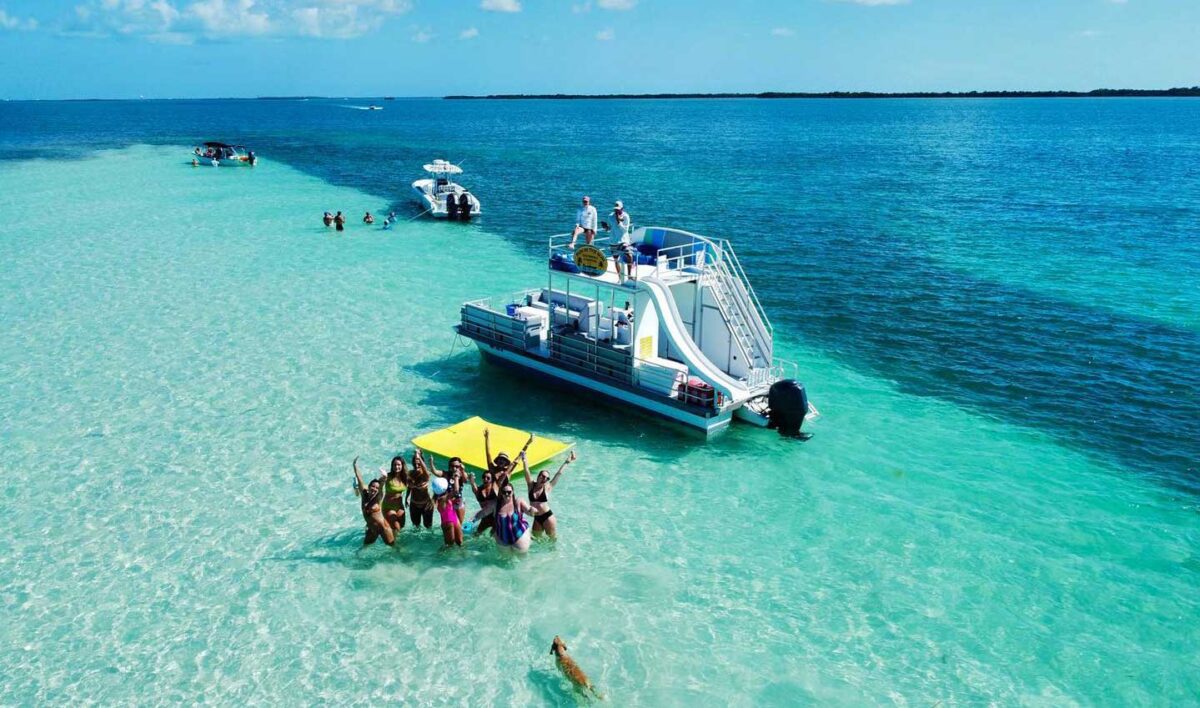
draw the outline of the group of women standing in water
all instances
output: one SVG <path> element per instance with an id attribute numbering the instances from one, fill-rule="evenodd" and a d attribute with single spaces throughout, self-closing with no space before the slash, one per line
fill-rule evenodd
<path id="1" fill-rule="evenodd" d="M 364 482 L 355 459 L 352 464 L 363 517 L 366 523 L 364 545 L 370 545 L 380 538 L 392 546 L 407 522 L 415 528 L 431 528 L 434 512 L 438 515 L 446 546 L 463 545 L 464 527 L 476 536 L 490 529 L 499 549 L 524 553 L 529 548 L 532 536 L 556 537 L 557 524 L 550 506 L 550 495 L 561 478 L 566 466 L 576 459 L 573 451 L 552 477 L 544 470 L 532 477 L 525 455 L 534 438 L 532 434 L 515 458 L 504 452 L 491 455 L 489 432 L 484 429 L 485 454 L 489 463 L 480 483 L 466 469 L 460 457 L 450 457 L 443 471 L 437 468 L 432 457 L 427 461 L 422 451 L 414 450 L 408 465 L 402 456 L 393 457 L 390 468 L 369 482 Z M 527 499 L 517 496 L 511 479 L 518 463 L 522 465 Z M 481 508 L 469 521 L 463 492 L 466 486 L 470 487 Z"/>

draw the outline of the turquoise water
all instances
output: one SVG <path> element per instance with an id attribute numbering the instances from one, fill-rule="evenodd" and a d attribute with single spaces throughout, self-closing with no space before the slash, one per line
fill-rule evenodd
<path id="1" fill-rule="evenodd" d="M 355 127 L 359 111 L 250 104 L 2 106 L 0 166 L 0 422 L 0 510 L 9 531 L 0 537 L 0 682 L 5 703 L 255 702 L 573 703 L 546 652 L 555 633 L 617 705 L 840 703 L 1195 703 L 1200 636 L 1196 431 L 1196 145 L 1194 104 L 1107 103 L 1074 116 L 1084 103 L 1037 103 L 1005 118 L 1017 103 L 894 103 L 895 108 L 664 104 L 654 107 L 452 104 L 444 117 L 489 128 L 469 145 L 403 119 L 426 104 L 395 102 L 384 125 Z M 584 188 L 605 200 L 623 178 L 634 216 L 732 237 L 778 326 L 780 354 L 797 361 L 823 416 L 802 446 L 744 426 L 708 444 L 481 366 L 473 352 L 453 351 L 450 327 L 462 299 L 511 291 L 542 280 L 538 249 Z M 578 443 L 580 455 L 555 498 L 563 538 L 516 561 L 499 557 L 486 539 L 440 553 L 440 532 L 406 533 L 398 547 L 364 549 L 348 463 L 355 454 L 375 468 L 415 434 L 476 414 Z M 319 226 L 321 210 L 382 211 L 401 204 L 414 164 L 440 153 L 466 157 L 489 214 L 471 227 L 412 221 L 389 233 L 353 225 L 340 237 Z M 259 133 L 263 162 L 256 170 L 192 169 L 182 162 L 188 120 Z M 1137 170 L 1158 159 L 1164 175 L 1138 189 L 1083 178 L 1111 163 L 1110 143 L 1125 145 Z M 780 152 L 772 188 L 741 162 L 773 145 Z M 615 128 L 628 151 L 604 147 L 612 111 L 658 132 Z M 1072 124 L 1081 134 L 1055 132 L 1059 157 L 1031 138 L 1049 124 Z M 979 177 L 1027 158 L 1057 176 L 1012 167 L 1005 187 Z M 562 187 L 520 200 L 526 170 Z M 578 152 L 574 123 L 598 133 Z M 1145 255 L 1123 260 L 1106 239 Z M 776 212 L 735 208 L 772 199 Z"/>

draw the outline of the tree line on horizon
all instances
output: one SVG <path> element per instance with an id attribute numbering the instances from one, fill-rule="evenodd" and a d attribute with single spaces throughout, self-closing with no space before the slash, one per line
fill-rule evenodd
<path id="1" fill-rule="evenodd" d="M 635 93 L 599 94 L 500 94 L 478 95 L 448 95 L 443 98 L 450 100 L 479 99 L 628 99 L 753 98 L 771 99 L 782 98 L 845 98 L 849 99 L 878 98 L 1042 98 L 1101 97 L 1200 97 L 1200 86 L 1163 89 L 1097 89 L 1089 91 L 1032 91 L 1024 90 L 952 92 L 877 92 L 863 91 L 723 93 Z"/>

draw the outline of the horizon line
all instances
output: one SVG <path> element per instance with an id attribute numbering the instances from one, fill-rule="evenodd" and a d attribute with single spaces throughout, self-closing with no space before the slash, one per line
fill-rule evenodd
<path id="1" fill-rule="evenodd" d="M 1020 98 L 1123 97 L 1200 97 L 1200 86 L 1185 86 L 1162 89 L 1100 88 L 1087 91 L 1061 90 L 982 90 L 960 91 L 905 91 L 893 92 L 840 90 L 834 91 L 684 92 L 610 93 L 587 94 L 579 93 L 545 93 L 453 94 L 441 96 L 400 96 L 370 95 L 352 96 L 286 95 L 183 97 L 154 97 L 120 98 L 92 97 L 43 99 L 39 98 L 0 98 L 0 102 L 74 102 L 137 101 L 238 101 L 335 100 L 536 100 L 627 99 L 810 99 L 821 98 L 844 99 L 871 98 Z"/>

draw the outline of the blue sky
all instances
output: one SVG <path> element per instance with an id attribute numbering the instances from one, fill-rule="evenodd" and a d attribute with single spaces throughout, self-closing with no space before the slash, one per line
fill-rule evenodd
<path id="1" fill-rule="evenodd" d="M 63 0 L 0 0 L 0 98 L 183 97 L 317 94 L 424 96 L 450 93 L 573 92 L 909 90 L 1152 88 L 1200 84 L 1200 0 Z"/>

